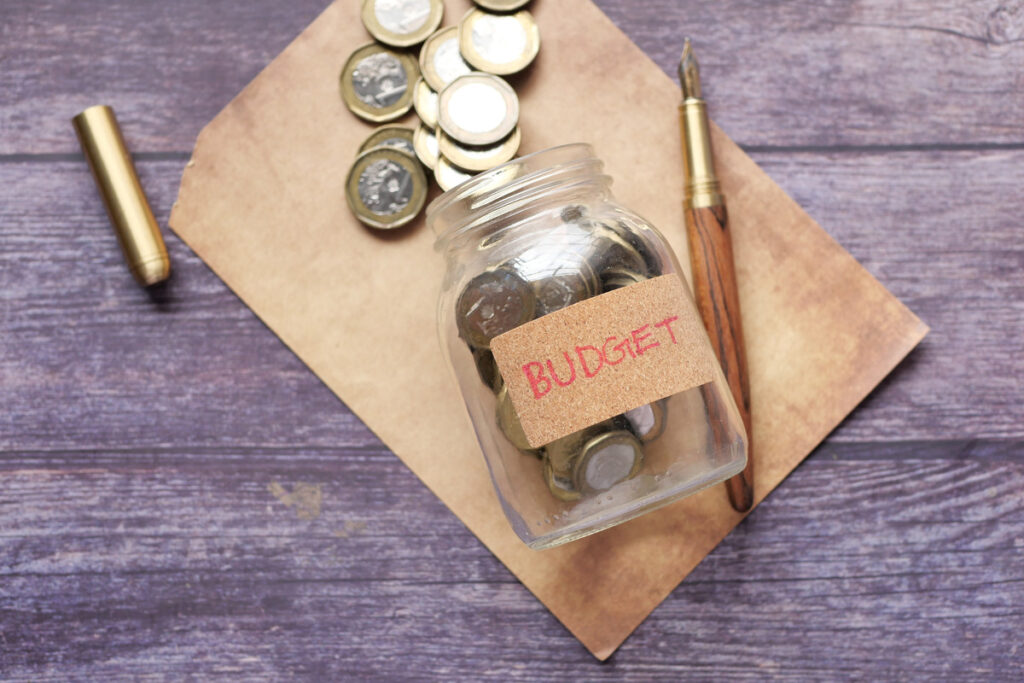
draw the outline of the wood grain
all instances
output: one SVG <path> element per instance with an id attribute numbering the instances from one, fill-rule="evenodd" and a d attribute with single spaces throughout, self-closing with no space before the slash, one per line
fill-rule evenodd
<path id="1" fill-rule="evenodd" d="M 743 472 L 729 479 L 725 484 L 731 505 L 739 512 L 749 511 L 754 501 L 754 477 L 755 447 L 752 437 L 748 372 L 739 296 L 735 278 L 732 243 L 728 227 L 727 210 L 724 205 L 685 209 L 685 218 L 693 281 L 693 297 L 744 424 L 747 436 L 748 460 Z"/>
<path id="2" fill-rule="evenodd" d="M 912 0 L 895 6 L 885 0 L 855 0 L 838 4 L 801 0 L 794 2 L 703 2 L 599 0 L 598 5 L 668 73 L 675 74 L 684 34 L 692 34 L 705 76 L 705 91 L 712 116 L 738 143 L 748 146 L 1021 146 L 1024 142 L 1024 112 L 1019 94 L 1024 90 L 1024 18 L 1018 2 Z M 0 18 L 5 40 L 0 41 L 0 91 L 4 105 L 0 114 L 0 154 L 78 153 L 73 138 L 67 134 L 67 119 L 85 107 L 102 101 L 114 105 L 135 151 L 160 152 L 189 150 L 201 127 L 329 3 L 325 0 L 297 0 L 283 4 L 262 0 L 231 4 L 186 0 L 154 5 L 126 0 L 5 0 Z"/>
<path id="3" fill-rule="evenodd" d="M 713 3 L 600 0 L 601 7 L 666 70 L 675 69 L 680 28 L 695 34 L 713 116 L 834 236 L 933 328 L 923 345 L 647 620 L 608 663 L 600 667 L 551 616 L 175 237 L 167 236 L 176 276 L 153 300 L 137 289 L 123 265 L 68 123 L 72 113 L 104 99 L 115 105 L 159 218 L 165 222 L 193 139 L 201 127 L 326 4 L 324 0 L 160 3 L 7 0 L 0 11 L 0 524 L 0 677 L 11 680 L 166 678 L 373 678 L 653 680 L 1021 679 L 1024 536 L 1024 289 L 1021 235 L 1024 128 L 1019 4 L 988 2 Z M 291 492 L 299 482 L 321 485 L 320 516 L 304 521 L 268 489 L 274 481 Z"/>

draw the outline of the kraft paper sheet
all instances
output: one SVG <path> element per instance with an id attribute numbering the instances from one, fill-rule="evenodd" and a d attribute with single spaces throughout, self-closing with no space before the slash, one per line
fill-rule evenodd
<path id="1" fill-rule="evenodd" d="M 358 18 L 358 2 L 333 3 L 201 132 L 170 218 L 171 226 L 276 334 L 396 453 L 597 658 L 605 659 L 742 518 L 731 509 L 721 486 L 595 536 L 542 553 L 529 550 L 514 535 L 500 510 L 455 384 L 442 357 L 435 329 L 435 309 L 444 264 L 422 219 L 399 234 L 384 236 L 361 227 L 350 214 L 343 197 L 344 178 L 359 145 L 373 127 L 354 118 L 339 97 L 338 73 L 353 48 L 370 41 Z M 731 218 L 749 358 L 758 501 L 774 488 L 925 335 L 927 328 L 837 244 L 720 130 L 713 128 L 713 143 Z M 522 99 L 523 153 L 569 142 L 591 142 L 613 178 L 616 197 L 661 228 L 685 265 L 687 257 L 681 200 L 683 183 L 677 115 L 679 88 L 587 0 L 544 0 L 531 6 L 544 38 L 540 55 L 529 73 L 512 80 Z M 467 0 L 447 0 L 444 25 L 453 25 L 469 6 Z"/>

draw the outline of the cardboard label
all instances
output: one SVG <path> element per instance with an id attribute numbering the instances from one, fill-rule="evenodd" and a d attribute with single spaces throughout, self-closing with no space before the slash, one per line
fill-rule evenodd
<path id="1" fill-rule="evenodd" d="M 522 325 L 491 340 L 491 348 L 531 447 L 535 448 L 621 413 L 712 381 L 716 361 L 700 319 L 678 274 L 668 274 L 599 295 Z"/>

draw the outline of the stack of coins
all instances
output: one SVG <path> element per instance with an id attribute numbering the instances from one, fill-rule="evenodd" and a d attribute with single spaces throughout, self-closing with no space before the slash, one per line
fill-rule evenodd
<path id="1" fill-rule="evenodd" d="M 533 16 L 523 8 L 530 0 L 476 0 L 477 7 L 466 13 L 456 26 L 439 28 L 443 17 L 443 0 L 363 0 L 360 17 L 375 41 L 352 52 L 340 76 L 342 97 L 354 115 L 376 123 L 395 121 L 414 109 L 420 120 L 416 130 L 388 125 L 375 131 L 361 147 L 346 182 L 346 197 L 351 210 L 364 224 L 377 228 L 397 228 L 410 222 L 420 213 L 426 200 L 427 182 L 423 167 L 418 174 L 396 160 L 395 153 L 410 155 L 431 172 L 439 188 L 447 191 L 476 174 L 515 158 L 521 141 L 518 95 L 502 77 L 520 72 L 532 63 L 540 48 L 539 30 Z M 407 50 L 422 43 L 417 59 Z"/>
<path id="2" fill-rule="evenodd" d="M 583 205 L 568 205 L 559 212 L 561 224 L 544 226 L 543 234 L 533 235 L 530 248 L 518 249 L 516 256 L 471 278 L 457 297 L 455 314 L 459 335 L 471 352 L 482 383 L 496 395 L 496 423 L 509 443 L 526 455 L 541 458 L 544 479 L 553 497 L 568 502 L 608 489 L 637 475 L 644 462 L 644 446 L 663 434 L 666 424 L 666 400 L 642 406 L 536 449 L 530 447 L 490 348 L 491 341 L 502 333 L 583 300 L 660 275 L 664 270 L 654 246 L 629 224 L 592 219 Z M 501 233 L 487 247 L 498 250 Z M 508 234 L 510 243 L 524 236 Z"/>

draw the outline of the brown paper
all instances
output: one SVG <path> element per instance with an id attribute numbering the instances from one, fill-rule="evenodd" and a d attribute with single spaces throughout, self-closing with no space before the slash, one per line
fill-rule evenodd
<path id="1" fill-rule="evenodd" d="M 615 290 L 554 312 L 502 334 L 491 341 L 491 348 L 530 447 L 536 448 L 624 412 L 707 383 L 714 379 L 715 357 L 702 324 L 679 275 L 671 273 Z"/>
<path id="2" fill-rule="evenodd" d="M 739 521 L 720 486 L 585 540 L 542 552 L 531 551 L 516 538 L 500 510 L 453 378 L 449 375 L 438 346 L 434 315 L 444 265 L 420 221 L 398 235 L 382 236 L 357 224 L 343 199 L 344 178 L 359 145 L 372 129 L 348 113 L 338 93 L 338 74 L 349 52 L 368 40 L 353 2 L 336 2 L 315 21 L 201 132 L 171 216 L 171 227 L 442 500 L 598 658 L 605 658 Z M 779 483 L 901 359 L 925 334 L 927 328 L 825 233 L 720 130 L 713 127 L 713 145 L 730 213 L 749 360 L 758 501 Z M 532 6 L 544 43 L 531 73 L 514 82 L 522 97 L 523 152 L 574 141 L 592 142 L 614 180 L 616 196 L 662 229 L 684 264 L 688 261 L 681 203 L 683 182 L 677 117 L 678 88 L 588 0 L 545 0 Z M 445 24 L 453 24 L 468 6 L 466 0 L 447 2 Z M 344 354 L 354 343 L 373 353 Z"/>

